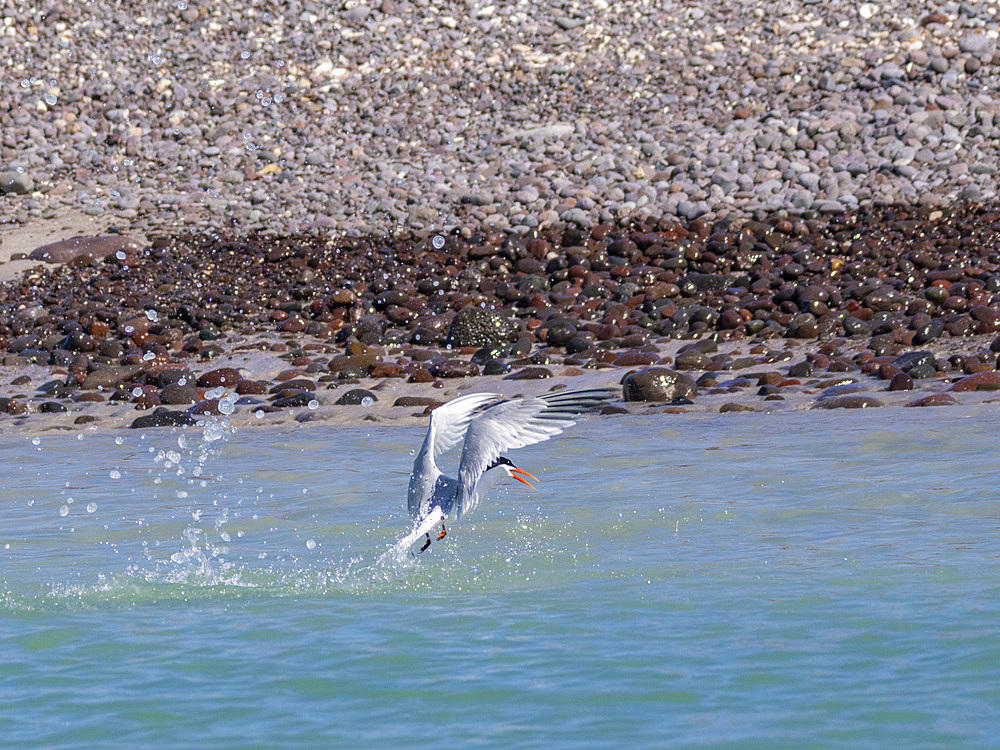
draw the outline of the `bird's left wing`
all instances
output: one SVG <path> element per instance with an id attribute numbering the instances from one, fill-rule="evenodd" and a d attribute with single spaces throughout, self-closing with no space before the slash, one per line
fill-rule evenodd
<path id="1" fill-rule="evenodd" d="M 615 397 L 618 391 L 614 389 L 592 389 L 548 394 L 538 397 L 516 399 L 499 403 L 472 418 L 468 427 L 459 467 L 456 506 L 457 518 L 473 509 L 478 502 L 476 486 L 483 473 L 503 452 L 531 445 L 548 439 L 574 424 L 576 416 Z"/>
<path id="2" fill-rule="evenodd" d="M 500 393 L 476 393 L 459 397 L 439 406 L 431 412 L 431 419 L 426 439 L 430 443 L 427 447 L 432 448 L 432 455 L 440 455 L 453 447 L 464 437 L 469 424 L 481 407 L 500 398 Z"/>

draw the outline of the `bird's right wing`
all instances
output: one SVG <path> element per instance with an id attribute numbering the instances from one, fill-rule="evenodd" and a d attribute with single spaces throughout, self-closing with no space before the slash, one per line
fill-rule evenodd
<path id="1" fill-rule="evenodd" d="M 478 502 L 476 486 L 483 473 L 503 452 L 537 443 L 556 435 L 575 423 L 575 417 L 585 411 L 615 398 L 618 393 L 618 389 L 592 389 L 545 394 L 539 397 L 516 399 L 500 403 L 473 417 L 468 427 L 459 467 L 456 509 L 458 518 L 475 507 Z"/>

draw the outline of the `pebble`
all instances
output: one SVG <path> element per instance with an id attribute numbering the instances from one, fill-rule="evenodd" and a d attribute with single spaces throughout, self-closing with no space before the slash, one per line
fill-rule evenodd
<path id="1" fill-rule="evenodd" d="M 372 399 L 366 403 L 378 402 L 378 398 L 376 394 L 369 390 L 365 389 L 353 389 L 346 392 L 335 401 L 336 405 L 363 405 L 367 399 Z"/>
<path id="2" fill-rule="evenodd" d="M 140 249 L 140 244 L 135 240 L 119 235 L 105 235 L 93 237 L 86 237 L 63 240 L 44 245 L 32 251 L 28 257 L 34 260 L 39 260 L 51 263 L 66 263 L 83 259 L 88 261 L 101 260 L 121 252 L 120 259 L 136 256 Z"/>
<path id="3" fill-rule="evenodd" d="M 644 369 L 626 376 L 623 381 L 623 397 L 625 401 L 673 401 L 677 399 L 690 399 L 696 397 L 697 389 L 693 380 L 688 376 L 663 367 L 653 367 Z"/>

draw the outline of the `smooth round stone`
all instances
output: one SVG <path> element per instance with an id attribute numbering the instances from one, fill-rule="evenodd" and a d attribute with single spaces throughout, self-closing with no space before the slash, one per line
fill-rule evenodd
<path id="1" fill-rule="evenodd" d="M 500 375 L 504 375 L 510 372 L 512 368 L 511 365 L 496 359 L 490 359 L 483 366 L 482 374 L 487 376 Z"/>
<path id="2" fill-rule="evenodd" d="M 631 350 L 618 355 L 613 364 L 618 367 L 628 367 L 641 366 L 643 367 L 655 364 L 660 360 L 659 354 L 652 352 L 647 352 Z M 689 368 L 692 369 L 700 369 L 698 368 Z M 679 367 L 677 369 L 685 369 Z"/>
<path id="3" fill-rule="evenodd" d="M 159 395 L 161 402 L 166 405 L 175 405 L 194 404 L 201 400 L 198 390 L 193 385 L 181 385 L 177 383 L 173 383 L 166 386 L 161 389 Z"/>
<path id="4" fill-rule="evenodd" d="M 550 324 L 546 329 L 545 342 L 547 345 L 555 347 L 565 347 L 567 343 L 577 335 L 577 328 L 572 322 L 565 320 L 559 320 Z"/>
<path id="5" fill-rule="evenodd" d="M 196 382 L 196 377 L 189 369 L 180 367 L 169 367 L 161 372 L 157 380 L 158 387 L 162 389 L 170 385 L 178 384 L 183 386 L 192 385 Z"/>
<path id="6" fill-rule="evenodd" d="M 525 367 L 505 377 L 504 380 L 534 380 L 550 378 L 553 374 L 548 368 L 537 366 L 533 367 Z"/>
<path id="7" fill-rule="evenodd" d="M 305 407 L 312 401 L 316 399 L 316 395 L 309 391 L 303 390 L 296 393 L 292 393 L 276 398 L 272 403 L 273 407 L 280 408 Z M 338 405 L 344 397 L 337 401 Z M 354 391 L 348 392 L 353 393 Z"/>
<path id="8" fill-rule="evenodd" d="M 912 390 L 914 387 L 914 382 L 912 377 L 906 373 L 902 372 L 898 372 L 892 379 L 889 384 L 888 389 L 889 391 Z"/>
<path id="9" fill-rule="evenodd" d="M 88 374 L 80 385 L 81 390 L 106 390 L 113 389 L 120 385 L 131 381 L 143 372 L 143 368 L 138 365 L 126 365 L 122 366 L 108 365 L 94 370 Z"/>
<path id="10" fill-rule="evenodd" d="M 401 396 L 396 399 L 393 404 L 394 407 L 425 407 L 434 404 L 441 404 L 441 400 L 433 397 L 421 396 Z"/>
<path id="11" fill-rule="evenodd" d="M 233 388 L 243 379 L 239 372 L 235 368 L 223 367 L 203 373 L 202 375 L 198 377 L 197 384 L 200 387 L 209 389 L 218 387 Z"/>
<path id="12" fill-rule="evenodd" d="M 237 394 L 242 395 L 264 395 L 267 391 L 267 385 L 259 380 L 246 379 L 239 382 L 234 389 Z"/>
<path id="13" fill-rule="evenodd" d="M 437 378 L 458 378 L 473 377 L 480 374 L 480 370 L 479 366 L 471 362 L 459 359 L 449 359 L 432 364 L 429 369 L 431 375 Z"/>
<path id="14" fill-rule="evenodd" d="M 935 356 L 931 351 L 921 350 L 922 351 L 908 352 L 901 355 L 890 363 L 894 367 L 916 379 L 930 377 L 934 377 L 938 368 Z"/>
<path id="15" fill-rule="evenodd" d="M 875 398 L 870 396 L 854 395 L 849 395 L 826 399 L 820 399 L 812 408 L 833 409 L 841 408 L 852 409 L 873 408 L 883 406 L 882 402 Z"/>
<path id="16" fill-rule="evenodd" d="M 516 324 L 506 316 L 496 311 L 478 307 L 466 307 L 459 311 L 453 319 L 445 340 L 447 346 L 458 348 L 468 346 L 500 346 L 511 341 L 517 330 Z"/>
<path id="17" fill-rule="evenodd" d="M 651 367 L 630 374 L 623 380 L 623 397 L 625 401 L 672 401 L 678 398 L 693 398 L 697 393 L 697 388 L 693 379 L 689 376 L 664 367 Z"/>
<path id="18" fill-rule="evenodd" d="M 850 336 L 865 334 L 869 329 L 867 323 L 853 316 L 848 316 L 843 320 L 842 324 L 847 335 Z"/>
<path id="19" fill-rule="evenodd" d="M 944 331 L 944 324 L 938 319 L 934 319 L 924 325 L 919 327 L 916 331 L 913 341 L 915 345 L 922 345 L 941 336 Z"/>
<path id="20" fill-rule="evenodd" d="M 67 407 L 59 402 L 51 401 L 46 401 L 39 405 L 39 412 L 44 413 L 64 413 L 68 411 Z"/>
<path id="21" fill-rule="evenodd" d="M 57 241 L 38 247 L 29 254 L 30 259 L 59 264 L 67 263 L 81 259 L 90 260 L 102 260 L 108 257 L 123 253 L 122 257 L 137 255 L 141 248 L 137 241 L 121 235 L 104 235 L 92 237 L 83 237 Z"/>
<path id="22" fill-rule="evenodd" d="M 810 313 L 803 313 L 794 317 L 790 323 L 786 335 L 790 338 L 813 339 L 818 337 L 819 333 L 819 327 L 815 317 Z"/>
<path id="23" fill-rule="evenodd" d="M 56 379 L 45 383 L 38 387 L 38 392 L 43 393 L 56 398 L 63 396 L 66 390 L 66 381 Z M 12 381 L 12 385 L 21 385 L 22 383 L 15 382 L 20 378 L 16 378 Z"/>
<path id="24" fill-rule="evenodd" d="M 150 414 L 144 415 L 137 418 L 131 423 L 131 428 L 136 429 L 142 429 L 156 427 L 185 425 L 194 424 L 195 418 L 187 412 L 170 410 L 163 407 L 160 407 Z"/>
<path id="25" fill-rule="evenodd" d="M 979 390 L 981 385 L 1000 385 L 1000 372 L 992 370 L 988 370 L 963 377 L 953 384 L 949 390 L 955 392 L 962 392 Z"/>
<path id="26" fill-rule="evenodd" d="M 945 406 L 954 405 L 958 403 L 957 399 L 947 393 L 936 393 L 907 403 L 903 406 L 910 407 Z"/>
<path id="27" fill-rule="evenodd" d="M 721 311 L 717 325 L 720 330 L 733 330 L 744 325 L 745 322 L 741 314 L 735 310 L 730 309 Z"/>
<path id="28" fill-rule="evenodd" d="M 791 366 L 788 373 L 789 377 L 796 378 L 811 377 L 815 371 L 815 367 L 813 363 L 808 361 L 802 361 Z"/>
<path id="29" fill-rule="evenodd" d="M 589 337 L 578 335 L 566 342 L 565 347 L 567 354 L 572 355 L 588 350 L 592 346 L 593 342 Z"/>
<path id="30" fill-rule="evenodd" d="M 732 402 L 728 402 L 721 404 L 718 411 L 719 413 L 746 412 L 757 412 L 758 410 L 749 405 Z"/>
<path id="31" fill-rule="evenodd" d="M 13 170 L 0 172 L 0 194 L 26 195 L 34 189 L 34 183 L 31 177 L 27 173 Z"/>
<path id="32" fill-rule="evenodd" d="M 498 359 L 504 355 L 504 352 L 507 347 L 482 347 L 474 353 L 470 359 L 473 363 L 481 366 L 492 360 Z"/>
<path id="33" fill-rule="evenodd" d="M 347 366 L 340 368 L 337 372 L 337 378 L 341 380 L 359 380 L 366 376 L 366 369 L 356 366 Z"/>
<path id="34" fill-rule="evenodd" d="M 338 405 L 363 405 L 363 401 L 368 397 L 374 402 L 379 401 L 375 393 L 365 389 L 353 389 L 343 394 L 335 403 Z"/>
<path id="35" fill-rule="evenodd" d="M 679 353 L 675 356 L 674 367 L 678 370 L 705 370 L 709 365 L 711 360 L 707 355 L 697 350 L 690 349 Z"/>

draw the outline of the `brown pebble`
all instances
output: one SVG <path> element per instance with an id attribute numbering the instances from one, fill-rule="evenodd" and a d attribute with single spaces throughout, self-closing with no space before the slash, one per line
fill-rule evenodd
<path id="1" fill-rule="evenodd" d="M 726 402 L 719 407 L 719 413 L 740 412 L 757 412 L 758 410 L 749 405 L 732 402 Z"/>
<path id="2" fill-rule="evenodd" d="M 427 369 L 421 368 L 412 373 L 407 379 L 408 382 L 417 383 L 432 383 L 436 379 Z"/>
<path id="3" fill-rule="evenodd" d="M 905 373 L 900 371 L 893 376 L 887 390 L 891 391 L 912 390 L 914 387 L 914 382 L 911 376 Z"/>
<path id="4" fill-rule="evenodd" d="M 188 385 L 181 385 L 174 383 L 166 386 L 160 391 L 159 396 L 160 401 L 164 404 L 171 405 L 193 404 L 198 402 L 202 398 L 199 392 L 194 386 Z"/>
<path id="5" fill-rule="evenodd" d="M 505 376 L 503 380 L 535 380 L 549 378 L 554 374 L 548 368 L 536 366 L 536 367 L 528 366 Z"/>
<path id="6" fill-rule="evenodd" d="M 393 406 L 404 407 L 429 406 L 436 406 L 444 403 L 439 399 L 433 397 L 419 396 L 401 396 L 394 401 Z"/>
<path id="7" fill-rule="evenodd" d="M 267 384 L 257 380 L 246 379 L 236 383 L 235 392 L 239 395 L 264 395 L 267 391 Z"/>
<path id="8" fill-rule="evenodd" d="M 133 257 L 139 252 L 140 246 L 135 240 L 121 235 L 101 235 L 103 236 L 81 237 L 59 241 L 41 246 L 32 251 L 28 257 L 33 260 L 41 260 L 46 262 L 60 264 L 67 263 L 82 258 L 89 260 L 100 260 L 120 252 Z"/>
<path id="9" fill-rule="evenodd" d="M 400 378 L 404 376 L 404 368 L 396 364 L 385 362 L 375 362 L 368 368 L 368 375 L 373 378 Z"/>
<path id="10" fill-rule="evenodd" d="M 449 359 L 432 364 L 429 370 L 430 374 L 438 378 L 457 378 L 472 377 L 478 375 L 480 371 L 479 366 L 471 362 L 459 359 Z"/>
<path id="11" fill-rule="evenodd" d="M 197 380 L 197 386 L 205 388 L 213 388 L 221 386 L 227 388 L 234 388 L 243 378 L 235 368 L 223 367 L 203 373 Z"/>
<path id="12" fill-rule="evenodd" d="M 982 384 L 989 384 L 1000 385 L 1000 372 L 989 370 L 964 377 L 953 384 L 949 390 L 954 392 L 975 391 Z"/>
<path id="13" fill-rule="evenodd" d="M 883 403 L 874 397 L 857 395 L 849 395 L 838 397 L 818 400 L 812 408 L 833 409 L 841 408 L 852 409 L 881 407 Z"/>
<path id="14" fill-rule="evenodd" d="M 907 403 L 903 406 L 910 407 L 940 406 L 949 405 L 956 405 L 958 402 L 954 397 L 947 393 L 937 393 Z"/>

